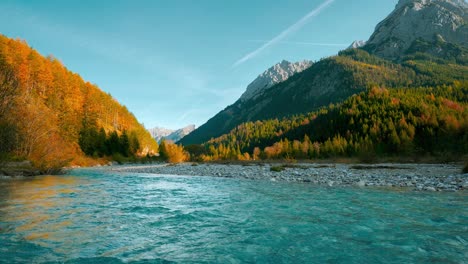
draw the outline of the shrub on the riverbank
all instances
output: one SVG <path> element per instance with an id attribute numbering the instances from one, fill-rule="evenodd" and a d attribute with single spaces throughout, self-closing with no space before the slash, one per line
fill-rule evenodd
<path id="1" fill-rule="evenodd" d="M 0 123 L 0 164 L 5 161 L 9 160 L 12 155 L 11 154 L 15 147 L 17 138 L 17 134 L 16 127 L 13 125 L 4 121 Z"/>
<path id="2" fill-rule="evenodd" d="M 270 171 L 276 172 L 280 172 L 285 170 L 285 167 L 281 166 L 274 166 L 270 168 Z"/>
<path id="3" fill-rule="evenodd" d="M 464 173 L 468 173 L 468 162 L 466 162 L 464 167 L 462 171 Z"/>
<path id="4" fill-rule="evenodd" d="M 125 162 L 125 158 L 122 154 L 118 153 L 116 153 L 112 155 L 112 160 L 118 163 L 119 164 L 123 164 Z"/>
<path id="5" fill-rule="evenodd" d="M 163 140 L 160 144 L 160 156 L 162 159 L 167 161 L 171 163 L 180 163 L 189 160 L 189 154 L 184 150 L 183 146 L 177 145 L 170 141 Z"/>

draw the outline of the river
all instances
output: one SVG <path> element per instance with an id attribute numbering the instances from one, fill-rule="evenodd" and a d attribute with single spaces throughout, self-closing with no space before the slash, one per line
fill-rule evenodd
<path id="1" fill-rule="evenodd" d="M 247 262 L 264 263 L 426 263 L 468 263 L 468 196 L 466 192 L 418 192 L 402 189 L 338 187 L 322 187 L 308 184 L 208 177 L 177 176 L 114 172 L 104 169 L 76 169 L 63 176 L 47 176 L 19 179 L 0 179 L 0 263 L 136 263 L 140 262 L 151 263 L 243 263 Z"/>

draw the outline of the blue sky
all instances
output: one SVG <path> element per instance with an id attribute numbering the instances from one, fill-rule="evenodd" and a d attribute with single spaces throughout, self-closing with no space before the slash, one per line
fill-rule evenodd
<path id="1" fill-rule="evenodd" d="M 0 33 L 10 37 L 23 39 L 44 55 L 52 54 L 63 62 L 66 67 L 79 74 L 86 80 L 96 84 L 103 90 L 110 93 L 120 102 L 127 106 L 146 127 L 162 126 L 175 129 L 192 123 L 199 126 L 228 105 L 234 103 L 245 90 L 246 86 L 267 68 L 282 60 L 297 61 L 306 59 L 314 61 L 335 54 L 355 40 L 367 40 L 377 24 L 393 10 L 399 0 L 292 0 L 288 1 L 270 0 L 147 0 L 124 1 L 112 0 L 73 0 L 67 1 L 1 0 Z"/>

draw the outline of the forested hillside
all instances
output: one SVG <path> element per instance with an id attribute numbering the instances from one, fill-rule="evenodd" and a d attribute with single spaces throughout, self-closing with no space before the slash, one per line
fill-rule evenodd
<path id="1" fill-rule="evenodd" d="M 158 145 L 146 130 L 126 108 L 118 103 L 112 96 L 101 91 L 97 86 L 85 81 L 77 74 L 66 69 L 61 62 L 52 56 L 44 57 L 27 45 L 24 41 L 11 39 L 0 34 L 0 152 L 2 160 L 15 159 L 27 159 L 32 161 L 35 166 L 45 171 L 69 164 L 80 164 L 85 163 L 84 154 L 96 157 L 118 153 L 124 155 L 140 155 L 153 154 L 158 151 Z M 102 149 L 96 152 L 97 144 L 104 144 Z M 103 142 L 97 142 L 95 135 L 100 135 Z"/>
<path id="2" fill-rule="evenodd" d="M 366 90 L 375 85 L 388 88 L 430 86 L 449 84 L 455 80 L 464 80 L 468 74 L 468 67 L 462 64 L 456 64 L 456 60 L 445 60 L 422 53 L 415 53 L 406 56 L 403 62 L 392 62 L 373 55 L 361 49 L 350 49 L 341 52 L 336 56 L 324 59 L 314 64 L 309 68 L 274 86 L 258 97 L 244 102 L 239 100 L 219 113 L 199 128 L 180 141 L 183 145 L 199 144 L 227 133 L 232 129 L 245 122 L 276 118 L 280 118 L 314 111 L 331 103 L 337 103 L 341 102 L 350 96 Z"/>
<path id="3" fill-rule="evenodd" d="M 375 31 L 367 42 L 363 42 L 359 45 L 341 52 L 337 55 L 320 60 L 307 69 L 268 89 L 260 95 L 248 100 L 239 100 L 224 109 L 203 125 L 180 141 L 183 145 L 200 144 L 229 132 L 230 130 L 243 123 L 274 118 L 281 118 L 315 111 L 331 103 L 339 103 L 351 96 L 375 86 L 390 88 L 412 88 L 426 86 L 450 85 L 454 80 L 465 81 L 468 75 L 467 54 L 468 48 L 468 31 L 467 23 L 468 5 L 466 1 L 438 0 L 425 1 L 417 0 L 400 0 L 391 14 L 376 26 Z"/>
<path id="4" fill-rule="evenodd" d="M 351 97 L 341 104 L 325 107 L 318 111 L 281 120 L 275 119 L 245 123 L 225 135 L 210 141 L 198 149 L 192 146 L 190 149 L 198 151 L 198 158 L 203 160 L 236 159 L 242 160 L 266 158 L 271 159 L 282 158 L 309 159 L 334 157 L 412 155 L 423 155 L 440 156 L 448 154 L 464 155 L 468 153 L 468 82 L 455 82 L 450 86 L 445 85 L 435 88 L 425 87 L 409 89 L 387 89 L 376 86 L 367 91 Z"/>

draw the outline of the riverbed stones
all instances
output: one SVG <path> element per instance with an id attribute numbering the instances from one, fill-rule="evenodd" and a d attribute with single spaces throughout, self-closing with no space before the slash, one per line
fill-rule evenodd
<path id="1" fill-rule="evenodd" d="M 209 176 L 231 178 L 241 178 L 253 180 L 262 180 L 296 182 L 328 186 L 363 186 L 410 188 L 419 191 L 459 191 L 468 189 L 468 174 L 460 174 L 461 169 L 460 165 L 420 164 L 382 164 L 370 165 L 348 164 L 272 164 L 250 165 L 218 164 L 203 163 L 196 166 L 189 163 L 174 165 L 134 166 L 114 166 L 111 170 L 118 171 L 170 175 L 203 176 Z M 271 171 L 271 167 L 280 167 L 285 168 L 281 171 Z"/>

